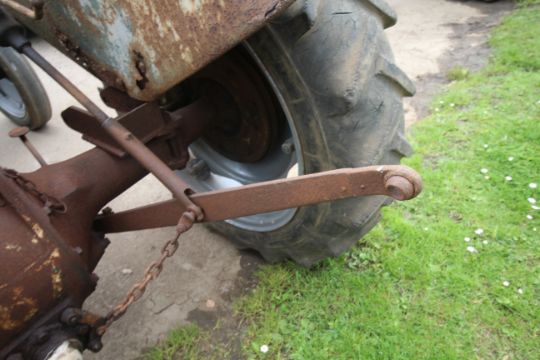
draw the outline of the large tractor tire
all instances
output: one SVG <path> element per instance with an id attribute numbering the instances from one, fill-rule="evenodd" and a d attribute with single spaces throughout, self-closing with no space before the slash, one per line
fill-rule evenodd
<path id="1" fill-rule="evenodd" d="M 399 163 L 401 158 L 411 153 L 411 148 L 405 139 L 402 98 L 414 94 L 414 85 L 396 65 L 383 30 L 396 22 L 393 10 L 381 0 L 296 1 L 281 17 L 246 41 L 241 52 L 248 55 L 275 99 L 260 101 L 274 107 L 261 105 L 260 117 L 266 117 L 263 134 L 269 134 L 270 140 L 258 138 L 240 154 L 233 154 L 235 146 L 224 144 L 223 137 L 213 134 L 193 145 L 190 150 L 198 159 L 181 174 L 197 191 L 208 190 L 290 176 L 293 164 L 298 173 L 307 174 L 340 168 Z M 351 247 L 380 220 L 380 208 L 391 200 L 382 196 L 369 196 L 243 218 L 209 225 L 212 229 L 222 234 L 241 248 L 255 249 L 267 260 L 273 262 L 289 258 L 308 267 L 326 257 L 338 255 Z M 241 70 L 249 68 L 246 61 L 236 69 L 219 59 L 215 67 L 227 75 L 215 75 L 216 70 L 204 71 L 198 77 L 214 78 L 225 89 L 234 87 L 227 84 L 228 79 L 239 79 Z M 256 85 L 243 89 L 243 95 L 229 95 L 237 100 L 240 114 L 243 104 L 252 103 L 248 98 L 264 92 L 259 78 Z M 256 104 L 248 112 L 251 119 L 257 117 Z M 255 79 L 250 73 L 245 79 Z M 253 143 L 266 145 L 258 148 Z"/>

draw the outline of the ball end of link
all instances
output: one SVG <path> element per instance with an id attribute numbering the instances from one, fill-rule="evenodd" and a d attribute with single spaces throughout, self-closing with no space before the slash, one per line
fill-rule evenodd
<path id="1" fill-rule="evenodd" d="M 391 197 L 398 201 L 402 201 L 411 199 L 417 196 L 421 192 L 422 188 L 422 183 L 418 175 L 411 178 L 400 175 L 391 175 L 386 179 L 385 183 L 385 187 Z"/>

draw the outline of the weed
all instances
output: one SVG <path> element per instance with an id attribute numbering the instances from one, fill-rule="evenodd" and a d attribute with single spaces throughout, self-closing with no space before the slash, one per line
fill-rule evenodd
<path id="1" fill-rule="evenodd" d="M 455 66 L 448 71 L 447 76 L 448 80 L 451 81 L 458 81 L 463 80 L 469 77 L 470 73 L 469 70 L 461 66 Z"/>

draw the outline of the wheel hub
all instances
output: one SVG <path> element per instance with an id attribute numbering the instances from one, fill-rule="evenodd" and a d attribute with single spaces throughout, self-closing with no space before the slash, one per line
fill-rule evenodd
<path id="1" fill-rule="evenodd" d="M 248 43 L 234 49 L 189 79 L 181 85 L 184 101 L 192 101 L 203 96 L 213 103 L 217 116 L 206 127 L 205 134 L 191 145 L 189 149 L 194 159 L 178 174 L 197 192 L 222 189 L 287 177 L 292 167 L 297 165 L 296 173 L 303 174 L 303 164 L 300 154 L 300 144 L 295 134 L 293 122 L 289 117 L 278 88 L 264 65 L 248 45 Z M 229 220 L 228 223 L 242 229 L 259 232 L 268 232 L 279 228 L 290 222 L 296 212 L 295 208 Z M 281 148 L 284 143 L 290 144 L 287 152 Z"/>
<path id="2" fill-rule="evenodd" d="M 244 163 L 253 163 L 262 159 L 276 143 L 286 121 L 277 100 L 260 71 L 243 48 L 238 47 L 202 70 L 189 80 L 192 93 L 196 96 L 208 96 L 215 105 L 217 116 L 209 127 L 204 137 L 205 142 L 216 151 L 232 160 Z"/>

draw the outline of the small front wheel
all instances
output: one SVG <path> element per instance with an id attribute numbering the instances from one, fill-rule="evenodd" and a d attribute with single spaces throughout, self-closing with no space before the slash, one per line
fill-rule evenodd
<path id="1" fill-rule="evenodd" d="M 16 124 L 20 126 L 25 126 L 31 129 L 37 129 L 43 126 L 51 117 L 51 106 L 46 92 L 37 75 L 26 60 L 21 55 L 11 48 L 0 48 L 0 111 Z"/>

